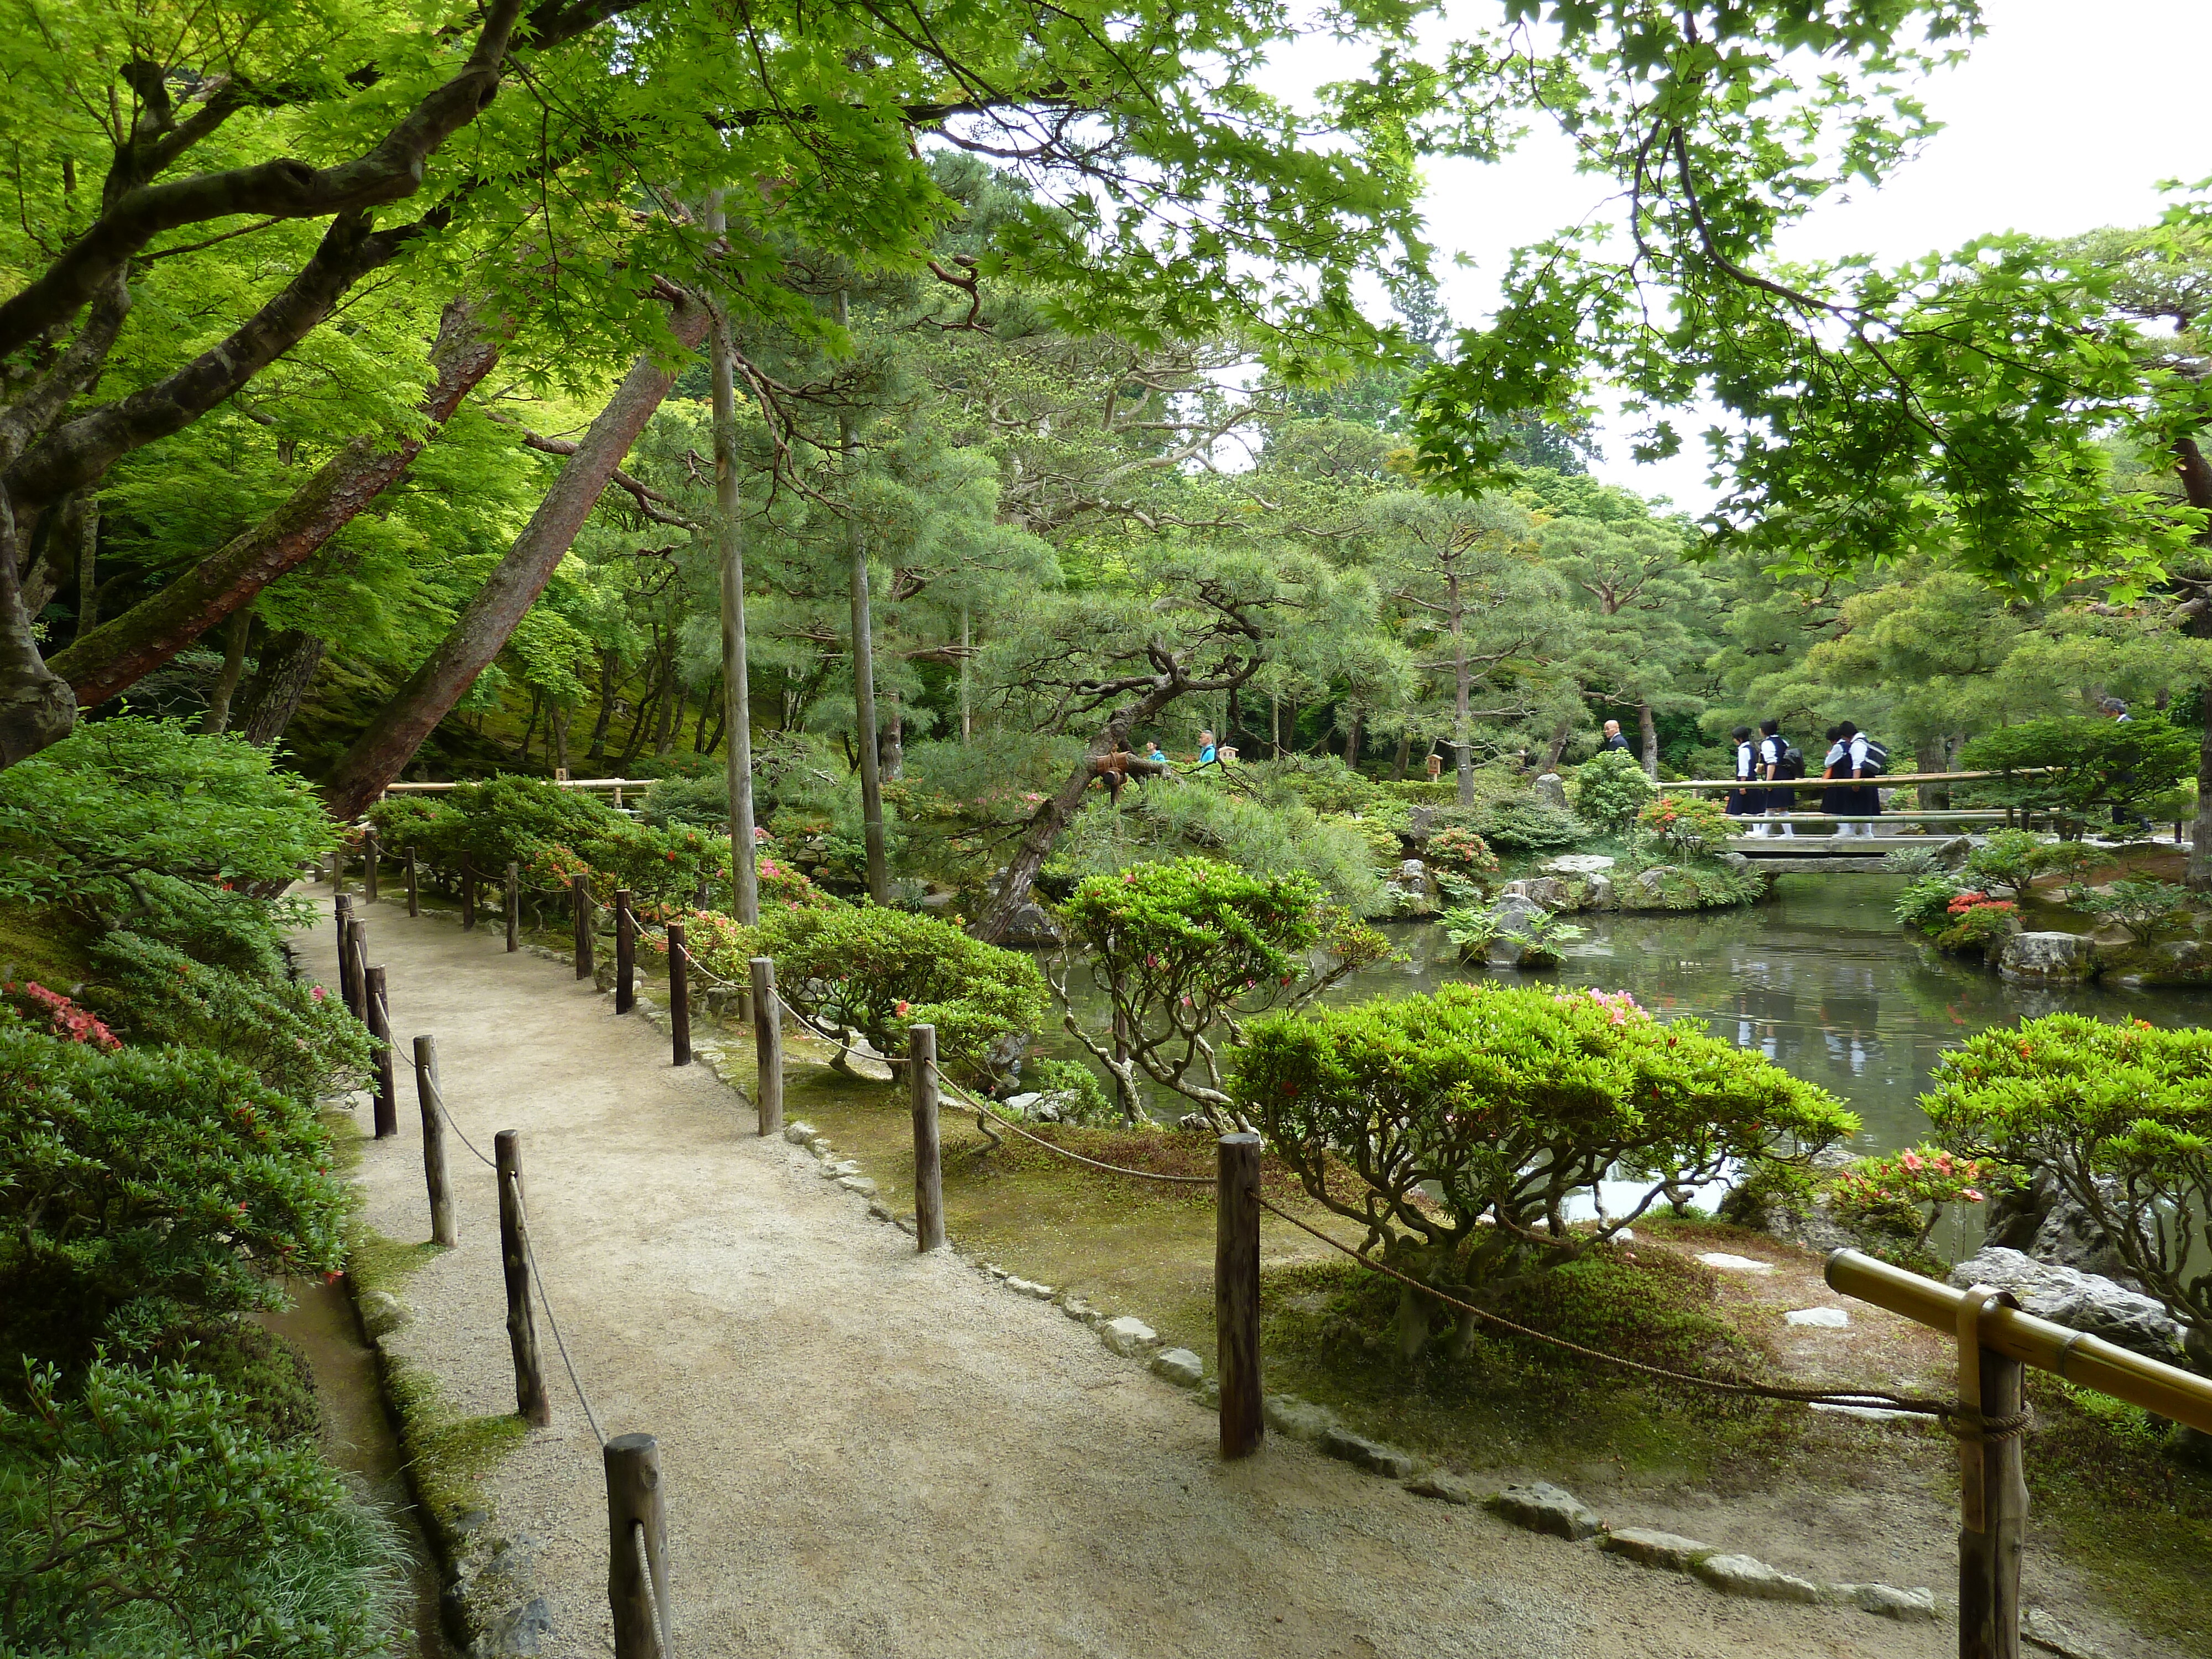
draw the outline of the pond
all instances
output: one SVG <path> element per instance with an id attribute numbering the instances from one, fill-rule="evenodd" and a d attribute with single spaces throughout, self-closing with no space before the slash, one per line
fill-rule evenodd
<path id="1" fill-rule="evenodd" d="M 2212 994 L 2182 991 L 2049 990 L 2008 985 L 1974 960 L 1943 957 L 1898 926 L 1890 909 L 1906 878 L 1866 874 L 1780 875 L 1767 901 L 1736 910 L 1685 913 L 1590 913 L 1574 918 L 1589 930 L 1559 970 L 1526 973 L 1464 968 L 1439 925 L 1394 923 L 1385 928 L 1403 959 L 1358 972 L 1331 991 L 1331 1003 L 1430 991 L 1444 981 L 1486 977 L 1627 990 L 1661 1019 L 1701 1017 L 1713 1034 L 1758 1049 L 1795 1075 L 1831 1089 L 1863 1119 L 1859 1151 L 1889 1151 L 1919 1142 L 1929 1128 L 1917 1104 L 1942 1050 L 1982 1029 L 2065 1009 L 2174 1027 L 2200 1024 Z M 1155 1091 L 1155 1110 L 1168 1112 L 1170 1102 Z M 1103 1003 L 1081 1012 L 1103 1018 Z"/>

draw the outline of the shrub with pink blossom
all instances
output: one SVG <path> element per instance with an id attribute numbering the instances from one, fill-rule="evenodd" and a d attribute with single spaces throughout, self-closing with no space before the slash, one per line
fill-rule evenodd
<path id="1" fill-rule="evenodd" d="M 1951 1204 L 1981 1204 L 1994 1166 L 1987 1161 L 1960 1157 L 1939 1147 L 1924 1146 L 1891 1154 L 1861 1158 L 1840 1171 L 1831 1188 L 1831 1207 L 1839 1220 L 1862 1230 L 1887 1235 L 1908 1243 L 1912 1252 L 1922 1252 Z"/>

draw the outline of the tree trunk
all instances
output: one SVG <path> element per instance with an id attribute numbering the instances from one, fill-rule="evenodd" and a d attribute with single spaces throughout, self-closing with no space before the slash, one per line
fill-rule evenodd
<path id="1" fill-rule="evenodd" d="M 87 491 L 74 498 L 70 507 L 64 509 L 64 526 L 73 525 L 76 536 L 76 579 L 77 592 L 77 616 L 71 642 L 84 641 L 97 627 L 99 593 L 96 575 L 98 536 L 100 509 L 98 497 Z"/>
<path id="2" fill-rule="evenodd" d="M 740 924 L 757 924 L 759 915 L 752 770 L 747 626 L 745 615 L 738 447 L 734 381 L 734 357 L 726 315 L 717 309 L 711 345 L 713 429 L 718 519 L 718 554 L 724 718 L 729 744 L 726 758 L 726 799 L 732 854 L 732 911 Z M 719 191 L 709 198 L 709 231 L 725 228 L 722 196 Z"/>
<path id="3" fill-rule="evenodd" d="M 1355 710 L 1346 734 L 1344 759 L 1348 769 L 1357 771 L 1360 754 L 1363 722 L 1363 715 Z"/>
<path id="4" fill-rule="evenodd" d="M 242 609 L 234 614 L 226 629 L 224 662 L 211 695 L 202 727 L 204 733 L 219 735 L 228 728 L 234 696 L 239 685 L 253 619 L 252 611 Z"/>
<path id="5" fill-rule="evenodd" d="M 850 601 L 856 736 L 861 781 L 867 885 L 872 902 L 887 906 L 890 897 L 885 836 L 882 810 L 872 662 L 872 623 L 866 539 L 856 518 L 848 526 L 850 542 Z M 849 413 L 840 414 L 841 467 L 848 473 L 855 464 L 856 445 L 854 423 Z M 848 300 L 845 290 L 837 291 L 835 317 L 841 327 L 849 327 Z"/>
<path id="6" fill-rule="evenodd" d="M 1648 775 L 1655 782 L 1658 777 L 1659 762 L 1659 741 L 1653 709 L 1648 702 L 1639 702 L 1638 708 L 1638 720 L 1643 750 L 1643 765 Z"/>
<path id="7" fill-rule="evenodd" d="M 1922 739 L 1916 747 L 1916 769 L 1924 773 L 1940 773 L 1948 769 L 1948 746 L 1940 733 Z M 1917 799 L 1921 808 L 1929 811 L 1945 811 L 1950 808 L 1949 786 L 1940 783 L 1923 783 L 1917 787 Z"/>
<path id="8" fill-rule="evenodd" d="M 895 691 L 890 699 L 890 717 L 885 726 L 880 771 L 883 781 L 896 782 L 902 778 L 903 768 L 903 734 L 902 702 Z"/>
<path id="9" fill-rule="evenodd" d="M 66 680 L 52 671 L 44 661 L 32 630 L 33 620 L 26 611 L 19 573 L 17 538 L 13 505 L 4 488 L 0 488 L 0 769 L 10 766 L 68 735 L 74 725 L 78 704 Z"/>
<path id="10" fill-rule="evenodd" d="M 680 682 L 677 648 L 672 629 L 664 681 L 662 699 L 657 718 L 653 739 L 653 752 L 656 757 L 665 757 L 672 748 L 675 734 L 680 729 L 687 695 Z"/>
<path id="11" fill-rule="evenodd" d="M 1411 727 L 1401 730 L 1392 767 L 1391 778 L 1393 781 L 1404 781 L 1410 759 Z"/>
<path id="12" fill-rule="evenodd" d="M 654 647 L 647 660 L 645 682 L 645 693 L 634 713 L 632 724 L 617 762 L 617 775 L 626 775 L 647 741 L 666 685 L 661 666 L 661 647 L 656 627 Z"/>
<path id="13" fill-rule="evenodd" d="M 54 659 L 53 668 L 70 681 L 82 706 L 88 707 L 115 696 L 194 643 L 204 633 L 246 605 L 267 585 L 302 563 L 405 472 L 428 440 L 499 360 L 503 339 L 483 331 L 474 308 L 457 301 L 446 307 L 431 361 L 438 376 L 421 406 L 429 425 L 422 436 L 406 438 L 387 452 L 381 436 L 357 435 L 319 468 L 283 504 L 156 592 L 88 635 L 81 629 L 74 643 Z"/>
<path id="14" fill-rule="evenodd" d="M 1556 773 L 1572 730 L 1573 720 L 1571 716 L 1562 718 L 1558 723 L 1546 750 L 1541 770 L 1547 773 Z"/>
<path id="15" fill-rule="evenodd" d="M 618 685 L 618 659 L 612 649 L 600 651 L 600 672 L 599 706 L 586 758 L 592 763 L 603 761 Z"/>
<path id="16" fill-rule="evenodd" d="M 2189 887 L 2200 892 L 2212 890 L 2212 683 L 2202 691 L 2202 711 L 2205 724 L 2200 745 L 2197 803 L 2185 880 Z M 2194 437 L 2185 435 L 2173 443 L 2187 504 L 2212 511 L 2212 467 Z M 2194 637 L 2212 637 L 2212 605 L 2191 617 L 2186 629 Z M 2212 549 L 2212 527 L 2195 538 L 2200 548 Z M 2212 600 L 2212 592 L 2203 596 Z"/>
<path id="17" fill-rule="evenodd" d="M 380 713 L 325 783 L 325 798 L 340 820 L 351 820 L 388 785 L 501 650 L 546 584 L 623 459 L 673 384 L 675 372 L 648 356 L 637 361 L 590 428 L 516 542 L 437 648 Z M 676 339 L 687 350 L 697 346 L 707 328 L 704 307 L 686 297 L 675 307 L 669 321 Z"/>
<path id="18" fill-rule="evenodd" d="M 551 726 L 552 750 L 556 774 L 566 774 L 569 769 L 568 731 L 574 710 L 568 705 L 556 706 Z"/>
<path id="19" fill-rule="evenodd" d="M 959 672 L 959 701 L 960 740 L 963 746 L 972 741 L 972 717 L 970 652 L 972 648 L 969 606 L 963 602 L 961 611 L 961 640 L 962 652 Z"/>
<path id="20" fill-rule="evenodd" d="M 1455 573 L 1447 577 L 1449 624 L 1453 645 L 1455 678 L 1455 763 L 1457 805 L 1469 808 L 1474 802 L 1472 757 L 1471 670 L 1466 650 L 1459 578 Z"/>
<path id="21" fill-rule="evenodd" d="M 516 762 L 518 771 L 526 764 L 531 741 L 544 707 L 544 695 L 541 688 L 532 688 L 532 702 L 522 736 Z"/>
<path id="22" fill-rule="evenodd" d="M 327 648 L 321 637 L 289 629 L 264 641 L 255 675 L 248 684 L 236 723 L 248 742 L 264 749 L 274 744 L 290 723 Z"/>

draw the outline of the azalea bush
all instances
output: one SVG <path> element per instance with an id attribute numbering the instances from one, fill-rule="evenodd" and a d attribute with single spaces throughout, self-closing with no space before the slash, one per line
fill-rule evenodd
<path id="1" fill-rule="evenodd" d="M 22 983 L 0 983 L 0 998 L 33 1026 L 55 1037 L 90 1047 L 98 1052 L 112 1052 L 121 1047 L 121 1042 L 94 1011 L 33 981 Z"/>
<path id="2" fill-rule="evenodd" d="M 1960 872 L 1964 884 L 1981 892 L 2023 897 L 2028 893 L 2035 878 L 2046 868 L 2045 844 L 2038 836 L 2021 829 L 1996 830 L 1969 853 Z"/>
<path id="3" fill-rule="evenodd" d="M 1505 797 L 1477 809 L 1472 826 L 1489 846 L 1518 853 L 1563 849 L 1589 837 L 1590 828 L 1572 815 L 1525 794 Z"/>
<path id="4" fill-rule="evenodd" d="M 1934 942 L 1944 951 L 1966 953 L 1984 952 L 1992 946 L 1997 946 L 2019 930 L 2016 904 L 2013 901 L 1995 899 L 1983 893 L 1969 891 L 1954 895 L 1946 902 L 1944 924 L 1936 934 Z"/>
<path id="5" fill-rule="evenodd" d="M 307 1439 L 282 1444 L 251 1424 L 240 1404 L 210 1379 L 171 1367 L 143 1370 L 97 1360 L 68 1382 L 52 1366 L 32 1369 L 20 1409 L 0 1404 L 0 1650 L 12 1656 L 100 1655 L 102 1659 L 168 1659 L 217 1653 L 279 1659 L 368 1659 L 392 1652 L 404 1627 L 407 1580 L 404 1546 L 388 1520 L 357 1502 Z"/>
<path id="6" fill-rule="evenodd" d="M 1573 803 L 1577 816 L 1609 835 L 1624 834 L 1660 793 L 1637 758 L 1624 750 L 1601 750 L 1577 769 L 1574 784 Z"/>
<path id="7" fill-rule="evenodd" d="M 0 1340 L 9 1349 L 74 1364 L 89 1358 L 96 1342 L 125 1352 L 149 1346 L 179 1322 L 281 1304 L 271 1274 L 305 1273 L 338 1267 L 349 1189 L 331 1170 L 330 1138 L 309 1104 L 266 1085 L 240 1060 L 199 1048 L 100 1051 L 89 1044 L 55 1037 L 0 1012 Z"/>
<path id="8" fill-rule="evenodd" d="M 1955 1154 L 2046 1177 L 2112 1241 L 2128 1269 L 2190 1334 L 2191 1351 L 2200 1366 L 2212 1371 L 2212 1032 L 2198 1027 L 2166 1030 L 2138 1020 L 2110 1023 L 2085 1015 L 2060 1013 L 1979 1033 L 1939 1057 L 1931 1089 L 1920 1101 L 1941 1143 Z"/>
<path id="9" fill-rule="evenodd" d="M 1895 1237 L 1917 1255 L 1924 1252 L 1929 1239 L 1952 1204 L 1982 1204 L 1994 1167 L 1990 1162 L 1961 1157 L 1942 1148 L 1924 1146 L 1894 1153 L 1859 1158 L 1839 1171 L 1831 1188 L 1831 1209 L 1846 1224 Z"/>
<path id="10" fill-rule="evenodd" d="M 1719 804 L 1700 796 L 1677 793 L 1654 799 L 1636 815 L 1636 826 L 1647 836 L 1677 856 L 1698 858 L 1723 850 L 1741 826 Z"/>
<path id="11" fill-rule="evenodd" d="M 1389 954 L 1382 938 L 1330 903 L 1318 883 L 1301 874 L 1262 875 L 1194 858 L 1141 866 L 1084 881 L 1060 911 L 1073 947 L 1060 957 L 1051 983 L 1066 1028 L 1115 1078 L 1123 1111 L 1135 1121 L 1139 1074 L 1188 1098 L 1224 1128 L 1235 1121 L 1224 1074 L 1223 1049 L 1237 1040 L 1243 1020 L 1269 1008 L 1301 1006 L 1357 968 Z M 1068 988 L 1071 975 L 1080 969 L 1103 994 L 1113 1017 L 1107 1032 L 1093 1031 L 1077 1017 Z"/>
<path id="12" fill-rule="evenodd" d="M 1500 867 L 1498 860 L 1479 834 L 1468 829 L 1448 827 L 1432 833 L 1423 847 L 1425 859 L 1462 876 L 1495 873 Z"/>
<path id="13" fill-rule="evenodd" d="M 1753 1158 L 1801 1163 L 1856 1131 L 1859 1121 L 1826 1091 L 1685 1019 L 1661 1024 L 1625 993 L 1455 983 L 1428 994 L 1255 1020 L 1236 1059 L 1231 1091 L 1237 1110 L 1261 1129 L 1316 1202 L 1364 1228 L 1366 1251 L 1438 1290 L 1478 1285 L 1570 1261 L 1614 1236 L 1674 1187 L 1699 1185 Z M 1568 1224 L 1569 1200 L 1612 1175 L 1647 1183 L 1640 1200 L 1585 1228 Z M 1400 1334 L 1408 1354 L 1427 1340 L 1431 1305 L 1411 1292 L 1401 1304 Z"/>
<path id="14" fill-rule="evenodd" d="M 1900 891 L 1893 903 L 1893 912 L 1900 922 L 1931 933 L 1941 932 L 1953 919 L 1950 905 L 1962 890 L 1958 883 L 1945 875 L 1929 874 L 1911 882 Z"/>

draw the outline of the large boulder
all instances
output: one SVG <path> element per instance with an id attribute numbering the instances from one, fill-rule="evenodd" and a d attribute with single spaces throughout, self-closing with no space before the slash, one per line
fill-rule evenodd
<path id="1" fill-rule="evenodd" d="M 1949 1283 L 1962 1289 L 1978 1283 L 2013 1292 L 2025 1311 L 2075 1330 L 2087 1333 L 2164 1363 L 2179 1364 L 2184 1361 L 2181 1328 L 2160 1303 L 2102 1276 L 2034 1260 L 2019 1251 L 1993 1246 L 1984 1248 L 1952 1268 Z"/>
<path id="2" fill-rule="evenodd" d="M 1555 772 L 1547 772 L 1535 779 L 1532 787 L 1532 792 L 1539 800 L 1562 811 L 1569 810 L 1564 780 Z"/>
<path id="3" fill-rule="evenodd" d="M 1592 872 L 1580 878 L 1580 908 L 1589 909 L 1610 908 L 1614 901 L 1613 884 L 1610 877 L 1602 873 Z"/>
<path id="4" fill-rule="evenodd" d="M 1503 929 L 1512 931 L 1524 931 L 1532 921 L 1547 916 L 1549 913 L 1546 905 L 1527 893 L 1513 891 L 1510 886 L 1492 908 L 1491 912 Z"/>
<path id="5" fill-rule="evenodd" d="M 2212 980 L 2212 952 L 2203 942 L 2192 939 L 2160 941 L 2147 945 L 2135 943 L 2131 938 L 2125 943 L 2099 951 L 2106 982 L 2130 988 L 2170 986 L 2200 986 Z"/>
<path id="6" fill-rule="evenodd" d="M 1576 893 L 1569 884 L 1556 878 L 1540 877 L 1519 878 L 1507 883 L 1499 889 L 1501 896 L 1512 896 L 1528 898 L 1549 912 L 1561 912 L 1576 908 Z"/>
<path id="7" fill-rule="evenodd" d="M 2060 932 L 2025 932 L 2010 936 L 2005 942 L 1998 960 L 1999 973 L 2007 981 L 2032 984 L 2075 984 L 2089 978 L 2095 970 L 2094 948 L 2087 936 Z"/>
<path id="8" fill-rule="evenodd" d="M 1540 867 L 1544 873 L 1562 876 L 1588 876 L 1611 870 L 1618 861 L 1611 855 L 1595 854 L 1568 854 L 1552 858 Z"/>
<path id="9" fill-rule="evenodd" d="M 1679 877 L 1681 872 L 1672 865 L 1658 865 L 1641 871 L 1635 876 L 1633 884 L 1644 897 L 1657 898 L 1664 894 L 1669 878 Z"/>
<path id="10" fill-rule="evenodd" d="M 2053 1198 L 2025 1252 L 2036 1261 L 2111 1279 L 2132 1291 L 2142 1288 L 2108 1232 L 2085 1207 L 2066 1194 L 2055 1192 Z M 2099 1181 L 2101 1198 L 2114 1206 L 2125 1206 L 2120 1182 L 2108 1176 Z"/>

